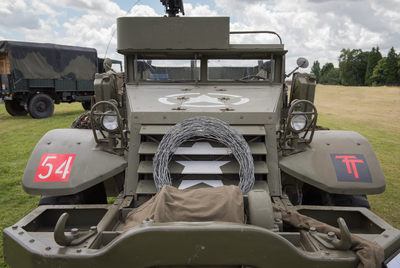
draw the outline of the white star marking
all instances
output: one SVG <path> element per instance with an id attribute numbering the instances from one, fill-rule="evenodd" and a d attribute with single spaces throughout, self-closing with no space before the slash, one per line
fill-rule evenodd
<path id="1" fill-rule="evenodd" d="M 172 102 L 168 100 L 168 98 L 172 98 L 177 99 L 175 98 L 180 97 L 194 95 L 200 95 L 200 93 L 185 93 L 183 94 L 177 94 L 167 95 L 169 96 L 159 98 L 159 100 L 160 102 L 166 104 L 171 105 L 178 104 L 176 103 Z"/>
<path id="2" fill-rule="evenodd" d="M 207 93 L 210 95 L 227 96 L 225 97 L 239 98 L 240 100 L 240 101 L 232 103 L 230 104 L 235 105 L 239 105 L 244 104 L 248 102 L 249 102 L 249 98 L 246 98 L 241 96 L 229 94 L 213 93 Z"/>
<path id="3" fill-rule="evenodd" d="M 220 167 L 230 162 L 231 161 L 175 161 L 178 163 L 184 166 L 184 168 L 181 174 L 223 174 L 223 173 Z"/>
<path id="4" fill-rule="evenodd" d="M 227 155 L 231 154 L 231 150 L 227 148 L 223 147 L 212 147 L 210 143 L 208 142 L 196 142 L 191 146 L 193 147 L 180 147 L 176 150 L 174 154 L 177 155 Z"/>
<path id="5" fill-rule="evenodd" d="M 213 93 L 202 94 L 198 93 L 181 93 L 179 94 L 174 94 L 159 98 L 158 101 L 164 104 L 171 105 L 180 105 L 185 107 L 202 108 L 223 108 L 227 105 L 241 105 L 249 102 L 251 99 L 240 96 L 231 94 Z M 220 97 L 228 97 L 229 101 L 227 102 L 220 101 Z M 186 100 L 181 97 L 186 97 Z"/>
<path id="6" fill-rule="evenodd" d="M 225 104 L 219 100 L 219 99 L 215 97 L 211 97 L 207 95 L 201 95 L 197 97 L 190 97 L 190 99 L 186 101 L 181 105 L 184 106 L 185 106 L 189 104 L 200 103 L 204 103 L 219 104 L 223 104 L 221 105 Z"/>
<path id="7" fill-rule="evenodd" d="M 179 186 L 178 189 L 186 189 L 188 188 L 199 184 L 202 183 L 206 184 L 212 187 L 216 187 L 223 186 L 223 184 L 221 180 L 183 180 Z"/>

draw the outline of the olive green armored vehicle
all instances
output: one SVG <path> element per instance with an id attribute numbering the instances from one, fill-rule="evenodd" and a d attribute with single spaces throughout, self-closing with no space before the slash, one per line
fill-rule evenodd
<path id="1" fill-rule="evenodd" d="M 312 74 L 292 73 L 285 75 L 285 49 L 280 37 L 274 31 L 230 32 L 228 17 L 176 17 L 173 9 L 167 9 L 172 17 L 122 17 L 117 19 L 118 51 L 125 56 L 125 73 L 117 73 L 109 69 L 104 74 L 97 74 L 94 82 L 96 101 L 90 113 L 90 129 L 56 129 L 45 134 L 34 149 L 23 176 L 23 188 L 27 193 L 42 196 L 39 207 L 4 231 L 4 253 L 6 262 L 13 268 L 40 267 L 304 267 L 399 267 L 400 232 L 370 211 L 366 195 L 382 193 L 385 188 L 385 179 L 373 149 L 364 137 L 353 131 L 317 130 L 317 108 L 314 104 L 315 78 Z M 239 34 L 275 35 L 276 42 L 272 44 L 232 44 L 229 37 Z M 285 78 L 293 74 L 291 90 L 285 84 Z M 305 59 L 299 58 L 299 68 L 309 65 Z"/>

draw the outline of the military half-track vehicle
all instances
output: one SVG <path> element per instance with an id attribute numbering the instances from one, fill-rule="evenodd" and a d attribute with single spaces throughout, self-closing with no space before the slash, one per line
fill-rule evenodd
<path id="1" fill-rule="evenodd" d="M 4 253 L 6 262 L 12 267 L 297 267 L 376 267 L 384 264 L 391 268 L 399 263 L 400 232 L 370 211 L 366 195 L 382 193 L 385 188 L 385 179 L 372 147 L 364 137 L 352 131 L 316 130 L 318 113 L 314 104 L 315 78 L 312 74 L 294 73 L 290 91 L 285 84 L 285 49 L 278 34 L 269 31 L 249 32 L 230 32 L 228 17 L 172 17 L 122 17 L 117 19 L 118 51 L 125 56 L 125 83 L 120 88 L 113 73 L 97 74 L 95 81 L 96 103 L 92 108 L 90 115 L 92 129 L 58 129 L 50 131 L 39 141 L 30 158 L 23 177 L 23 187 L 28 194 L 42 195 L 40 206 L 14 225 L 4 230 Z M 218 215 L 188 221 L 181 218 L 163 221 L 147 216 L 131 229 L 125 226 L 130 216 L 151 202 L 169 186 L 184 193 L 197 190 L 230 187 L 239 190 L 238 198 L 229 199 L 240 202 L 243 223 L 224 221 Z M 230 35 L 249 34 L 275 34 L 277 44 L 230 44 Z M 177 202 L 182 204 L 179 214 L 191 213 L 184 200 L 174 199 L 161 205 L 174 206 Z M 207 195 L 197 200 L 198 204 L 214 202 L 210 210 L 220 205 Z M 305 67 L 308 61 L 299 58 L 298 67 Z M 116 196 L 110 205 L 106 203 L 109 196 Z M 218 211 L 226 216 L 231 211 Z"/>

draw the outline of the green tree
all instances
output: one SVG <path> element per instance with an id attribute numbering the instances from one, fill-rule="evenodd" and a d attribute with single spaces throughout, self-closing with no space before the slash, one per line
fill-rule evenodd
<path id="1" fill-rule="evenodd" d="M 384 68 L 385 84 L 389 85 L 398 84 L 399 84 L 400 80 L 398 74 L 399 69 L 398 60 L 398 56 L 395 51 L 393 47 L 392 47 L 389 52 L 387 58 Z"/>
<path id="2" fill-rule="evenodd" d="M 348 86 L 357 86 L 364 85 L 366 72 L 367 69 L 368 57 L 369 52 L 364 52 L 360 49 L 352 49 L 354 50 L 346 49 L 342 49 L 339 58 L 339 75 L 341 84 Z"/>
<path id="3" fill-rule="evenodd" d="M 322 68 L 320 72 L 320 78 L 321 78 L 326 75 L 329 70 L 334 68 L 334 67 L 333 63 L 332 63 L 329 62 L 325 64 Z"/>
<path id="4" fill-rule="evenodd" d="M 400 57 L 399 55 L 398 66 L 398 77 L 400 77 Z"/>
<path id="5" fill-rule="evenodd" d="M 365 77 L 365 85 L 371 86 L 372 84 L 372 79 L 371 79 L 373 72 L 374 69 L 377 64 L 382 57 L 382 56 L 379 50 L 379 47 L 374 48 L 374 46 L 370 52 L 369 51 L 367 67 Z"/>
<path id="6" fill-rule="evenodd" d="M 381 58 L 383 59 L 379 60 L 373 71 L 373 73 L 371 77 L 371 81 L 373 86 L 377 86 L 384 85 L 386 80 L 386 78 L 384 72 L 385 67 L 387 59 L 388 58 Z"/>
<path id="7" fill-rule="evenodd" d="M 314 73 L 316 77 L 316 82 L 319 83 L 320 78 L 320 74 L 321 70 L 319 61 L 317 60 L 316 62 L 315 60 L 311 69 L 312 73 Z"/>
<path id="8" fill-rule="evenodd" d="M 325 74 L 324 79 L 324 84 L 333 85 L 340 85 L 339 72 L 339 68 L 332 68 Z"/>
<path id="9" fill-rule="evenodd" d="M 336 67 L 335 69 L 333 63 L 327 62 L 322 68 L 320 72 L 320 83 L 323 84 L 340 84 L 339 75 L 339 71 Z"/>

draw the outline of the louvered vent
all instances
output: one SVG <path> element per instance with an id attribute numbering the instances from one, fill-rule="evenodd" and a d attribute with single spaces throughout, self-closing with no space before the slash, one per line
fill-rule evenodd
<path id="1" fill-rule="evenodd" d="M 181 189 L 206 184 L 216 186 L 225 185 L 238 184 L 239 180 L 239 166 L 236 160 L 228 148 L 215 142 L 204 140 L 183 143 L 176 152 L 169 166 L 169 170 L 173 179 L 173 185 Z M 138 168 L 139 180 L 136 192 L 139 194 L 151 194 L 155 193 L 155 188 L 152 175 L 153 169 L 153 158 L 159 143 L 164 135 L 171 126 L 165 125 L 143 125 L 140 130 L 141 137 L 139 150 L 140 160 Z M 265 180 L 268 173 L 268 169 L 266 161 L 267 152 L 265 143 L 266 137 L 266 133 L 263 126 L 234 126 L 232 127 L 242 134 L 248 143 L 253 156 L 255 168 L 255 176 L 256 180 Z"/>

